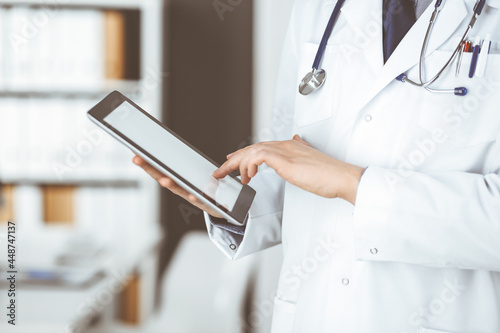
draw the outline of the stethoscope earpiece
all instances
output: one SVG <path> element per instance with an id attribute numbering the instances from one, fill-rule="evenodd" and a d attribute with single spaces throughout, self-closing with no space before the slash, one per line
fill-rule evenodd
<path id="1" fill-rule="evenodd" d="M 468 92 L 468 89 L 465 87 L 458 87 L 454 89 L 454 94 L 457 96 L 466 96 Z"/>

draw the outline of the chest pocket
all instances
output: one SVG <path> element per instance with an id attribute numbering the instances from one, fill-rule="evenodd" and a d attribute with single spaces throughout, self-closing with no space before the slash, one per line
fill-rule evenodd
<path id="1" fill-rule="evenodd" d="M 464 52 L 461 64 L 460 74 L 457 78 L 455 74 L 457 59 L 452 62 L 450 66 L 431 87 L 438 89 L 451 89 L 462 86 L 468 88 L 468 95 L 460 97 L 450 94 L 427 93 L 423 95 L 423 101 L 418 120 L 418 125 L 427 131 L 432 132 L 438 129 L 444 132 L 449 143 L 460 147 L 471 146 L 496 140 L 500 133 L 500 54 L 489 54 L 484 77 L 468 77 L 472 54 Z M 451 55 L 451 51 L 435 51 L 426 62 L 426 72 L 428 78 L 438 72 Z"/>
<path id="2" fill-rule="evenodd" d="M 311 71 L 312 65 L 318 49 L 319 45 L 311 43 L 305 43 L 300 46 L 299 63 L 299 68 L 297 82 L 297 87 L 295 101 L 294 124 L 298 128 L 314 124 L 332 118 L 335 106 L 334 102 L 336 94 L 336 84 L 338 84 L 336 76 L 340 62 L 341 52 L 337 44 L 327 45 L 323 57 L 320 67 L 326 71 L 326 80 L 323 86 L 315 92 L 305 96 L 301 95 L 298 91 L 298 87 L 306 73 Z"/>

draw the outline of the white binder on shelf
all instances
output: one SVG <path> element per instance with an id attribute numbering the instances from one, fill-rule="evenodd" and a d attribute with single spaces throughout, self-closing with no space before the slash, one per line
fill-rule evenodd
<path id="1" fill-rule="evenodd" d="M 17 110 L 15 111 L 18 120 L 17 123 L 18 125 L 16 129 L 17 139 L 18 139 L 17 144 L 14 148 L 17 152 L 18 157 L 17 160 L 17 165 L 15 170 L 21 177 L 19 178 L 28 178 L 31 174 L 30 165 L 31 137 L 30 133 L 31 101 L 28 97 L 21 99 L 17 99 Z"/>
<path id="2" fill-rule="evenodd" d="M 2 98 L 0 101 L 0 153 L 1 151 L 0 160 L 0 180 L 11 175 L 15 172 L 17 164 L 17 151 L 18 141 L 17 129 L 19 125 L 18 121 L 16 104 L 17 100 L 13 98 Z"/>
<path id="3" fill-rule="evenodd" d="M 41 191 L 38 186 L 26 185 L 19 185 L 15 187 L 14 194 L 14 213 L 16 221 L 20 226 L 22 225 L 24 231 L 31 233 L 41 229 L 44 227 L 43 218 L 43 200 Z"/>
<path id="4" fill-rule="evenodd" d="M 104 79 L 104 43 L 103 39 L 104 33 L 104 25 L 102 12 L 95 10 L 79 9 L 81 10 L 67 9 L 63 9 L 55 18 L 50 27 L 52 60 L 54 58 L 54 73 L 52 83 L 53 86 L 63 86 L 66 88 L 81 89 L 85 90 L 101 83 Z"/>
<path id="5" fill-rule="evenodd" d="M 0 90 L 4 90 L 5 72 L 4 74 L 5 66 L 5 53 L 7 52 L 6 48 L 7 44 L 7 32 L 5 28 L 6 22 L 6 9 L 2 7 L 0 7 Z"/>
<path id="6" fill-rule="evenodd" d="M 117 207 L 112 204 L 111 199 L 114 194 L 114 190 L 106 187 L 85 187 L 77 189 L 75 197 L 75 226 L 80 232 L 93 234 L 97 243 L 108 243 L 111 239 L 116 229 L 110 231 L 112 224 L 114 214 L 125 207 L 125 203 L 121 206 Z M 94 231 L 99 230 L 99 232 Z"/>
<path id="7" fill-rule="evenodd" d="M 26 108 L 27 117 L 22 119 L 23 125 L 26 129 L 26 140 L 28 145 L 27 150 L 28 161 L 27 165 L 29 172 L 29 176 L 33 178 L 39 178 L 43 177 L 43 172 L 45 168 L 44 161 L 44 155 L 46 155 L 47 143 L 47 137 L 46 133 L 50 130 L 50 122 L 44 113 L 44 100 L 37 98 L 30 98 L 25 100 L 26 102 Z"/>
<path id="8" fill-rule="evenodd" d="M 44 152 L 42 156 L 43 157 L 44 173 L 47 178 L 58 179 L 54 169 L 56 162 L 64 161 L 63 156 L 62 147 L 63 140 L 61 132 L 64 125 L 63 121 L 59 115 L 59 109 L 60 101 L 48 98 L 47 98 L 41 100 L 42 103 L 40 111 L 47 119 L 51 119 L 49 126 L 44 134 L 46 137 L 45 147 L 43 148 Z"/>
<path id="9" fill-rule="evenodd" d="M 34 52 L 32 61 L 34 65 L 33 74 L 33 85 L 35 86 L 45 87 L 50 86 L 54 79 L 53 76 L 53 72 L 55 65 L 55 60 L 52 53 L 58 50 L 54 48 L 53 42 L 54 36 L 54 31 L 52 26 L 58 14 L 54 14 L 54 16 L 48 19 L 47 23 L 40 28 L 36 37 L 33 42 Z"/>
<path id="10" fill-rule="evenodd" d="M 8 70 L 7 78 L 9 87 L 14 88 L 22 87 L 32 82 L 33 76 L 33 65 L 32 58 L 35 53 L 35 39 L 39 31 L 34 29 L 34 26 L 28 24 L 29 20 L 32 16 L 33 10 L 28 7 L 22 6 L 13 6 L 9 11 L 8 20 L 8 30 L 7 34 L 9 42 L 9 48 L 10 50 L 8 59 L 6 59 Z"/>
<path id="11" fill-rule="evenodd" d="M 0 145 L 1 149 L 0 166 L 1 172 L 0 179 L 11 178 L 18 173 L 21 152 L 20 151 L 20 147 L 22 140 L 22 136 L 18 129 L 21 125 L 21 119 L 19 116 L 19 100 L 15 98 L 2 98 L 0 101 Z"/>
<path id="12" fill-rule="evenodd" d="M 71 30 L 73 30 L 72 51 L 71 58 L 76 60 L 75 67 L 76 69 L 74 77 L 74 83 L 86 86 L 91 86 L 105 81 L 104 66 L 104 16 L 101 11 L 93 10 L 80 10 L 71 12 Z"/>

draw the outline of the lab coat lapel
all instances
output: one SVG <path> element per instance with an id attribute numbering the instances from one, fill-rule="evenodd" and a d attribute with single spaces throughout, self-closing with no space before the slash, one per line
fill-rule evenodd
<path id="1" fill-rule="evenodd" d="M 342 14 L 345 16 L 346 20 L 355 33 L 356 37 L 355 46 L 360 48 L 375 75 L 381 71 L 383 66 L 383 41 L 382 18 L 382 7 L 383 0 L 351 0 L 342 7 Z"/>
<path id="2" fill-rule="evenodd" d="M 400 74 L 405 72 L 418 63 L 423 41 L 428 25 L 431 16 L 435 6 L 432 3 L 421 16 L 403 39 L 381 70 L 372 87 L 362 100 L 360 108 L 364 107 L 372 99 Z M 446 41 L 456 30 L 467 15 L 467 9 L 463 0 L 448 0 L 445 3 L 431 33 L 426 55 L 430 54 Z M 380 50 L 376 56 L 377 58 L 382 57 L 382 41 L 380 41 Z M 369 55 L 367 61 L 374 61 L 369 59 Z M 381 2 L 379 0 L 374 2 Z"/>

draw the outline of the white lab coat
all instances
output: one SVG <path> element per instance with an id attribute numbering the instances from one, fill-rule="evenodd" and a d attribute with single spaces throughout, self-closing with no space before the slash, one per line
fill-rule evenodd
<path id="1" fill-rule="evenodd" d="M 404 333 L 442 332 L 459 333 L 499 333 L 500 326 L 500 0 L 490 0 L 470 36 L 492 34 L 493 42 L 484 78 L 467 78 L 471 54 L 464 54 L 459 78 L 455 77 L 456 60 L 432 88 L 468 87 L 470 93 L 465 97 L 432 93 L 393 79 L 407 70 L 412 79 L 418 79 L 417 65 L 423 38 L 433 7 L 429 7 L 409 32 L 384 67 L 383 62 L 381 17 L 382 0 L 349 0 L 345 3 L 327 47 L 322 66 L 327 72 L 328 79 L 322 89 L 309 96 L 298 95 L 298 85 L 304 74 L 310 70 L 319 43 L 336 0 L 298 0 L 295 5 L 285 46 L 278 83 L 272 127 L 277 140 L 290 139 L 295 132 L 314 147 L 331 156 L 367 168 L 359 185 L 355 206 L 340 199 L 326 199 L 307 192 L 283 181 L 270 169 L 261 172 L 250 183 L 258 192 L 243 236 L 207 224 L 211 239 L 231 258 L 235 259 L 282 242 L 284 258 L 277 295 L 274 300 L 273 332 Z M 426 72 L 433 75 L 449 57 L 468 24 L 475 0 L 447 0 L 432 33 L 426 59 Z"/>

